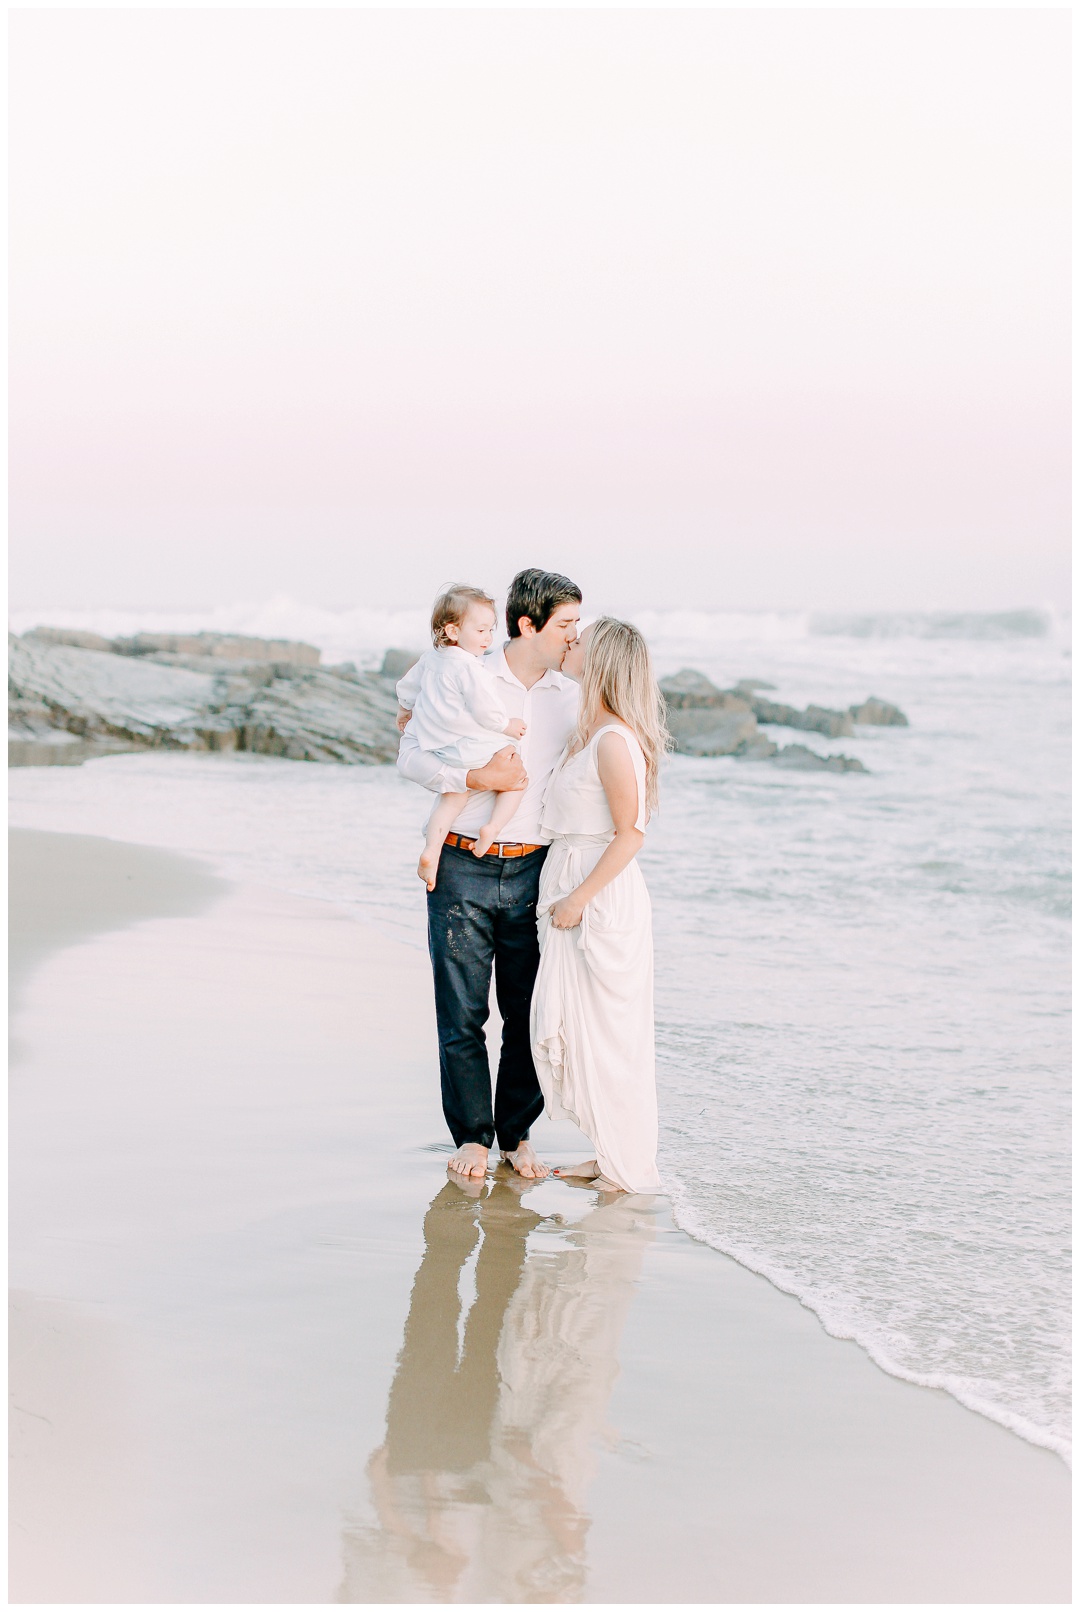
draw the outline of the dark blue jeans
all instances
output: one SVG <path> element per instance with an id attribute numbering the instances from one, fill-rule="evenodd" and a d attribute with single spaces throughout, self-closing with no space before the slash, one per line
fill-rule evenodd
<path id="1" fill-rule="evenodd" d="M 532 1057 L 529 1029 L 530 1002 L 539 960 L 536 906 L 544 848 L 522 858 L 476 857 L 470 851 L 446 844 L 442 851 L 435 889 L 428 894 L 428 936 L 434 979 L 444 1116 L 456 1146 L 470 1141 L 490 1147 L 497 1136 L 500 1148 L 511 1149 L 528 1136 L 530 1127 L 544 1107 Z M 493 1104 L 485 1030 L 493 965 L 498 1006 L 503 1022 L 502 1043 Z"/>

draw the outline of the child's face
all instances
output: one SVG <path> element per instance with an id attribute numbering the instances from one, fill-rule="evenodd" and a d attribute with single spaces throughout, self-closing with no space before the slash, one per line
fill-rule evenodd
<path id="1" fill-rule="evenodd" d="M 479 656 L 484 654 L 491 648 L 496 624 L 495 612 L 488 606 L 471 602 L 461 623 L 449 623 L 445 629 L 447 637 L 468 653 Z"/>

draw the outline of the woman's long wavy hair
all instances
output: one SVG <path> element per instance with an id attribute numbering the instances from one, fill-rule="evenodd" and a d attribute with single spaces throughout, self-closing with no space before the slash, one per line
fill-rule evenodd
<path id="1" fill-rule="evenodd" d="M 612 618 L 600 617 L 592 627 L 585 653 L 581 682 L 581 698 L 576 749 L 585 745 L 589 730 L 602 718 L 605 708 L 636 735 L 646 762 L 646 810 L 651 816 L 658 804 L 660 763 L 673 742 L 666 728 L 664 700 L 656 681 L 646 640 L 635 626 Z"/>

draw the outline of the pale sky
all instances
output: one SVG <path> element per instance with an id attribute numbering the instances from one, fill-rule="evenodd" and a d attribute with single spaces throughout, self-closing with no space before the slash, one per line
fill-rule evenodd
<path id="1" fill-rule="evenodd" d="M 46 10 L 12 14 L 12 603 L 15 608 L 194 608 L 287 592 L 311 604 L 418 606 L 452 578 L 496 588 L 526 563 L 567 571 L 610 608 L 793 609 L 994 608 L 1067 601 L 1069 498 L 1069 14 L 1063 10 L 688 10 L 684 11 Z"/>

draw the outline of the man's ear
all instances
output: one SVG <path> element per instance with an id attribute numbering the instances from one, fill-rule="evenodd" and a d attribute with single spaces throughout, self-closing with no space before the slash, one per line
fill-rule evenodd
<path id="1" fill-rule="evenodd" d="M 523 615 L 518 618 L 517 623 L 520 635 L 524 637 L 535 636 L 537 631 L 532 621 L 528 616 Z"/>

